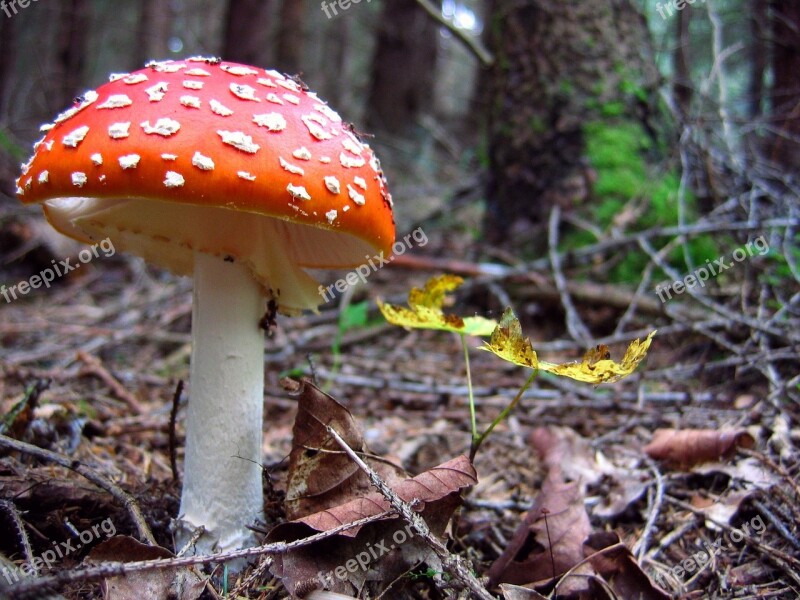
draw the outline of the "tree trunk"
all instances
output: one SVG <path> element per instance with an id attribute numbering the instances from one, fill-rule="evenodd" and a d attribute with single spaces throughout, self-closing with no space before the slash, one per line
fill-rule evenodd
<path id="1" fill-rule="evenodd" d="M 0 57 L 3 57 L 0 61 L 0 122 L 6 119 L 6 107 L 9 100 L 10 93 L 16 60 L 16 50 L 17 46 L 15 42 L 16 34 L 15 19 L 2 17 L 0 20 Z"/>
<path id="2" fill-rule="evenodd" d="M 305 18 L 305 3 L 299 0 L 283 0 L 280 12 L 276 54 L 276 65 L 278 69 L 290 74 L 301 74 L 302 70 L 303 47 Z"/>
<path id="3" fill-rule="evenodd" d="M 335 26 L 326 28 L 325 39 L 325 54 L 322 61 L 323 67 L 324 86 L 326 91 L 326 98 L 332 106 L 343 106 L 349 99 L 346 94 L 347 87 L 351 84 L 349 59 L 347 49 L 350 37 L 351 19 L 345 18 L 337 19 Z"/>
<path id="4" fill-rule="evenodd" d="M 434 103 L 434 88 L 439 26 L 412 0 L 391 0 L 384 3 L 378 29 L 376 47 L 372 62 L 371 88 L 368 95 L 366 120 L 367 128 L 400 136 L 407 136 L 413 133 L 419 116 L 432 110 Z"/>
<path id="5" fill-rule="evenodd" d="M 769 0 L 750 0 L 750 28 L 752 37 L 750 51 L 750 78 L 748 94 L 749 105 L 748 112 L 750 118 L 755 120 L 762 116 L 764 107 L 764 79 L 768 66 L 768 46 L 766 41 L 769 36 L 768 9 Z"/>
<path id="6" fill-rule="evenodd" d="M 491 103 L 488 122 L 490 175 L 488 184 L 485 235 L 490 242 L 497 243 L 508 239 L 508 232 L 546 221 L 550 207 L 556 204 L 567 207 L 588 197 L 592 186 L 592 171 L 586 166 L 584 125 L 610 116 L 646 124 L 653 108 L 647 103 L 655 101 L 658 75 L 650 55 L 646 23 L 629 0 L 493 0 L 489 19 L 490 45 L 496 60 L 489 77 Z"/>
<path id="7" fill-rule="evenodd" d="M 684 9 L 678 12 L 676 16 L 676 43 L 673 53 L 673 63 L 674 73 L 673 92 L 676 104 L 684 118 L 689 114 L 693 91 L 691 75 L 691 63 L 690 59 L 691 47 L 690 25 L 693 13 L 692 7 L 687 5 Z"/>
<path id="8" fill-rule="evenodd" d="M 137 39 L 135 67 L 139 68 L 150 60 L 163 60 L 170 57 L 169 48 L 169 39 L 172 33 L 173 13 L 170 8 L 171 3 L 163 0 L 142 0 L 141 5 L 141 12 L 136 35 Z"/>
<path id="9" fill-rule="evenodd" d="M 222 57 L 226 60 L 270 68 L 273 67 L 273 54 L 271 50 L 271 22 L 272 0 L 229 0 L 223 43 Z M 302 6 L 302 2 L 293 0 L 293 3 Z"/>
<path id="10" fill-rule="evenodd" d="M 772 1 L 771 10 L 772 37 L 773 41 L 772 56 L 773 84 L 770 92 L 772 113 L 770 121 L 775 132 L 770 153 L 770 159 L 789 169 L 796 169 L 800 164 L 800 80 L 797 76 L 800 72 L 800 8 L 800 0 Z"/>
<path id="11" fill-rule="evenodd" d="M 51 92 L 48 96 L 49 109 L 53 112 L 63 110 L 85 86 L 85 60 L 87 56 L 90 4 L 89 0 L 63 0 L 59 5 L 59 28 L 57 36 L 56 60 L 54 62 L 53 87 Z"/>

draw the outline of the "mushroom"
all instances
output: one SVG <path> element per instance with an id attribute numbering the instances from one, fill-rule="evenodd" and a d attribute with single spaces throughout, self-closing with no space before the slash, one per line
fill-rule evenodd
<path id="1" fill-rule="evenodd" d="M 322 288 L 304 269 L 352 267 L 363 263 L 377 251 L 390 253 L 395 234 L 391 200 L 377 158 L 330 107 L 301 83 L 272 70 L 198 57 L 180 61 L 151 62 L 141 71 L 112 75 L 109 82 L 77 98 L 74 105 L 41 130 L 45 132 L 17 182 L 17 194 L 22 203 L 39 203 L 52 226 L 65 235 L 89 243 L 109 237 L 118 250 L 127 251 L 182 276 L 193 274 L 192 349 L 183 486 L 176 541 L 179 548 L 203 528 L 194 550 L 203 554 L 246 547 L 256 542 L 248 526 L 263 517 L 261 458 L 263 416 L 263 332 L 259 324 L 267 300 L 285 315 L 319 307 Z"/>

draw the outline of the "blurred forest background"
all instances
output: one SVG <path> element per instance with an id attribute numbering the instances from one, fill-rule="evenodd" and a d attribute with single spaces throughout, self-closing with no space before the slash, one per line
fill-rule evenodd
<path id="1" fill-rule="evenodd" d="M 767 177 L 770 192 L 782 193 L 799 161 L 800 4 L 795 1 L 751 0 L 685 3 L 623 0 L 572 2 L 521 2 L 514 0 L 366 0 L 341 4 L 314 0 L 143 0 L 139 2 L 103 0 L 33 1 L 29 4 L 5 3 L 0 20 L 0 136 L 2 193 L 13 198 L 18 165 L 37 136 L 37 128 L 86 89 L 99 85 L 109 73 L 133 70 L 150 60 L 202 54 L 274 68 L 300 76 L 361 130 L 372 135 L 400 196 L 399 213 L 413 221 L 467 196 L 483 202 L 482 232 L 489 242 L 518 242 L 525 248 L 553 205 L 567 210 L 580 207 L 593 228 L 687 224 L 698 215 L 720 207 L 746 178 Z M 472 53 L 464 40 L 480 48 Z"/>
<path id="2" fill-rule="evenodd" d="M 393 438 L 445 440 L 447 427 L 430 434 L 435 415 L 451 423 L 448 403 L 464 402 L 464 372 L 453 366 L 461 348 L 415 332 L 384 338 L 387 327 L 361 317 L 351 322 L 342 317 L 349 302 L 375 317 L 374 295 L 398 301 L 430 273 L 451 272 L 473 278 L 457 300 L 472 312 L 497 317 L 511 304 L 541 352 L 570 359 L 597 343 L 619 345 L 659 329 L 647 366 L 629 387 L 589 390 L 545 378 L 525 396 L 538 402 L 520 411 L 519 430 L 503 431 L 478 469 L 515 478 L 522 459 L 514 437 L 541 423 L 569 427 L 597 443 L 636 448 L 656 427 L 748 428 L 780 477 L 787 495 L 769 495 L 768 486 L 736 487 L 737 476 L 671 474 L 666 483 L 642 462 L 643 478 L 653 478 L 636 517 L 621 517 L 641 564 L 676 564 L 691 551 L 655 545 L 654 538 L 687 545 L 681 523 L 697 516 L 687 504 L 701 488 L 727 499 L 726 523 L 763 514 L 772 527 L 760 543 L 781 554 L 749 549 L 720 556 L 714 568 L 688 581 L 667 581 L 673 593 L 732 594 L 742 580 L 771 592 L 763 597 L 796 598 L 800 583 L 798 453 L 800 402 L 800 0 L 267 0 L 29 0 L 3 1 L 0 11 L 0 282 L 16 283 L 75 250 L 41 221 L 38 207 L 24 207 L 15 199 L 16 180 L 40 126 L 113 73 L 137 70 L 149 60 L 210 55 L 296 74 L 367 138 L 381 160 L 394 198 L 399 237 L 421 225 L 431 241 L 371 277 L 369 291 L 360 290 L 316 316 L 282 321 L 283 350 L 267 350 L 269 410 L 291 422 L 277 379 L 290 365 L 305 370 L 304 353 L 316 355 L 316 369 L 359 415 L 370 415 L 390 451 Z M 96 353 L 144 401 L 168 405 L 174 380 L 186 372 L 190 285 L 117 257 L 85 269 L 83 288 L 66 281 L 9 305 L 0 302 L 0 398 L 21 398 L 25 384 L 38 377 L 53 378 L 64 399 L 115 394 L 75 381 L 89 368 L 74 350 Z M 482 574 L 513 532 L 514 519 L 505 519 L 501 538 L 474 504 L 463 517 Z M 509 372 L 476 357 L 476 394 L 481 415 L 496 413 L 514 393 Z M 723 258 L 733 266 L 704 284 L 677 290 L 673 284 Z M 166 452 L 145 430 L 165 430 L 165 419 L 137 423 L 136 444 Z M 99 403 L 106 417 L 92 416 L 96 436 L 110 435 L 116 405 Z M 764 560 L 770 567 L 733 576 L 730 567 Z M 759 251 L 733 263 L 733 252 L 756 240 Z M 273 457 L 279 466 L 286 450 L 276 433 Z M 129 489 L 135 488 L 141 473 L 125 469 Z M 433 464 L 414 454 L 417 470 Z M 522 475 L 509 488 L 525 493 Z M 450 454 L 440 444 L 431 451 L 440 458 Z M 492 455 L 505 439 L 507 454 Z"/>

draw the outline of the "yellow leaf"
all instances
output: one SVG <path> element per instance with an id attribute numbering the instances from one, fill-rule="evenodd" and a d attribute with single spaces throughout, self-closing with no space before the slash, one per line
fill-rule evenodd
<path id="1" fill-rule="evenodd" d="M 520 323 L 510 308 L 505 311 L 498 326 L 492 334 L 489 342 L 484 344 L 481 349 L 491 352 L 503 359 L 518 365 L 549 372 L 584 382 L 597 384 L 605 382 L 614 382 L 632 373 L 645 356 L 655 334 L 655 330 L 642 342 L 637 339 L 631 343 L 621 361 L 617 363 L 610 359 L 610 354 L 607 346 L 599 345 L 587 351 L 581 362 L 558 364 L 539 360 L 528 338 L 523 338 Z"/>
<path id="2" fill-rule="evenodd" d="M 488 351 L 509 362 L 534 369 L 540 368 L 536 352 L 533 349 L 529 338 L 523 338 L 519 321 L 511 308 L 506 308 L 501 318 L 500 322 L 491 334 L 490 341 L 479 348 Z"/>
<path id="3" fill-rule="evenodd" d="M 450 331 L 458 333 L 479 336 L 489 336 L 497 325 L 496 321 L 477 316 L 473 317 L 462 317 L 455 315 L 445 314 L 442 309 L 447 293 L 457 289 L 463 282 L 463 278 L 453 275 L 442 275 L 428 280 L 423 288 L 412 288 L 408 297 L 409 308 L 387 304 L 378 299 L 378 308 L 389 323 L 405 327 Z"/>

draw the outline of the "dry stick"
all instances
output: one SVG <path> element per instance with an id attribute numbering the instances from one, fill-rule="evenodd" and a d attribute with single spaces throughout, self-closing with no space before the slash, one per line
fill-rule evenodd
<path id="1" fill-rule="evenodd" d="M 656 483 L 655 497 L 642 534 L 632 550 L 633 554 L 636 556 L 637 562 L 641 562 L 647 551 L 649 544 L 649 540 L 655 527 L 656 521 L 660 513 L 664 498 L 664 479 L 657 464 L 650 457 L 645 457 L 646 462 L 654 474 Z"/>
<path id="2" fill-rule="evenodd" d="M 103 366 L 100 360 L 84 351 L 77 352 L 77 358 L 87 366 L 82 370 L 82 374 L 91 374 L 96 376 L 111 389 L 112 393 L 119 399 L 126 403 L 136 414 L 143 414 L 144 410 L 141 404 L 135 396 L 131 393 Z"/>
<path id="3" fill-rule="evenodd" d="M 490 67 L 494 62 L 494 58 L 490 52 L 482 46 L 480 42 L 469 37 L 465 32 L 454 25 L 442 16 L 441 10 L 436 8 L 429 0 L 417 0 L 417 2 L 430 17 L 446 28 L 474 54 L 481 62 L 484 67 Z"/>
<path id="4" fill-rule="evenodd" d="M 752 329 L 759 331 L 764 332 L 779 338 L 795 342 L 800 342 L 800 335 L 794 334 L 788 331 L 782 331 L 766 326 L 751 318 L 743 314 L 734 314 L 731 310 L 716 303 L 710 300 L 705 296 L 697 292 L 690 286 L 685 286 L 685 290 L 690 296 L 710 310 L 735 322 L 746 325 Z M 674 269 L 663 261 L 655 250 L 646 239 L 642 238 L 638 240 L 640 246 L 658 265 L 665 272 L 676 281 L 684 279 Z"/>
<path id="5" fill-rule="evenodd" d="M 464 564 L 459 556 L 451 554 L 440 540 L 432 535 L 424 519 L 419 515 L 380 479 L 377 473 L 368 466 L 349 446 L 332 426 L 326 426 L 327 431 L 344 451 L 368 476 L 371 482 L 381 493 L 402 518 L 412 526 L 418 535 L 422 537 L 442 562 L 443 566 L 454 576 L 461 580 L 474 595 L 483 600 L 495 600 L 493 596 L 487 591 Z"/>
<path id="6" fill-rule="evenodd" d="M 110 494 L 124 505 L 129 512 L 138 530 L 140 538 L 150 545 L 157 545 L 155 540 L 135 499 L 129 494 L 112 482 L 76 460 L 72 460 L 65 456 L 33 445 L 10 438 L 4 435 L 0 435 L 0 447 L 4 447 L 33 456 L 45 461 L 52 462 L 74 471 Z"/>
<path id="7" fill-rule="evenodd" d="M 593 337 L 583 322 L 572 301 L 569 293 L 566 280 L 562 271 L 560 257 L 558 251 L 558 231 L 560 219 L 560 208 L 556 205 L 551 210 L 548 229 L 548 247 L 553 277 L 561 299 L 561 303 L 566 313 L 566 327 L 572 338 L 584 345 L 588 345 Z"/>
<path id="8" fill-rule="evenodd" d="M 673 497 L 666 495 L 665 499 L 669 502 L 685 510 L 687 510 L 713 523 L 730 533 L 736 530 L 741 534 L 743 540 L 748 545 L 757 550 L 771 559 L 793 579 L 800 586 L 800 561 L 794 557 L 770 546 L 761 543 L 754 539 L 748 532 L 739 530 L 725 523 L 715 519 L 709 516 L 701 510 L 696 508 L 690 504 Z"/>
<path id="9" fill-rule="evenodd" d="M 174 483 L 179 481 L 179 475 L 177 465 L 177 437 L 176 430 L 177 418 L 179 407 L 180 398 L 184 388 L 184 383 L 182 379 L 178 381 L 172 400 L 169 423 L 169 449 L 170 465 Z"/>
<path id="10" fill-rule="evenodd" d="M 0 501 L 0 508 L 4 509 L 10 516 L 18 534 L 19 539 L 23 547 L 24 552 L 27 564 L 33 569 L 34 574 L 38 574 L 38 568 L 34 560 L 33 552 L 28 535 L 25 531 L 24 523 L 16 507 L 11 501 L 4 499 Z"/>
<path id="11" fill-rule="evenodd" d="M 40 378 L 32 384 L 27 387 L 23 397 L 18 403 L 13 406 L 9 412 L 2 416 L 2 420 L 0 420 L 0 434 L 4 434 L 9 429 L 13 426 L 18 416 L 24 412 L 28 408 L 32 409 L 36 407 L 41 393 L 49 387 L 50 383 L 49 379 Z"/>
<path id="12" fill-rule="evenodd" d="M 395 511 L 386 511 L 298 540 L 291 542 L 278 542 L 219 554 L 184 557 L 180 558 L 167 558 L 130 562 L 109 562 L 93 567 L 79 568 L 49 576 L 22 582 L 7 588 L 9 592 L 14 592 L 14 597 L 21 597 L 74 582 L 87 582 L 117 576 L 123 576 L 135 572 L 192 566 L 213 563 L 220 563 L 242 558 L 246 558 L 268 554 L 285 554 L 297 548 L 305 546 L 327 538 L 349 529 L 365 525 L 395 515 Z"/>

